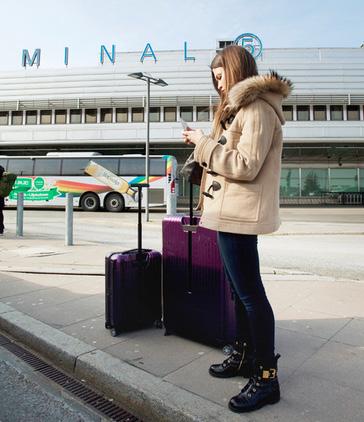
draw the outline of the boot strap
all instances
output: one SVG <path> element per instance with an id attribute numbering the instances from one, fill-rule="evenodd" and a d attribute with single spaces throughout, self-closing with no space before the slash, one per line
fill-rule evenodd
<path id="1" fill-rule="evenodd" d="M 277 370 L 275 368 L 271 368 L 267 370 L 263 370 L 262 374 L 262 378 L 265 379 L 271 379 L 276 377 L 277 375 Z"/>
<path id="2" fill-rule="evenodd" d="M 241 368 L 245 357 L 247 347 L 247 343 L 244 342 L 242 346 L 244 347 L 242 347 L 243 351 L 242 349 L 242 354 L 240 362 L 238 368 L 238 372 Z"/>

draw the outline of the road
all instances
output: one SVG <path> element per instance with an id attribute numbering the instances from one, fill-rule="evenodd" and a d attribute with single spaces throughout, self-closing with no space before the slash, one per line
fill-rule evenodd
<path id="1" fill-rule="evenodd" d="M 259 236 L 259 244 L 261 263 L 263 267 L 310 272 L 315 274 L 364 281 L 364 208 L 285 208 L 281 210 L 282 223 L 280 230 L 272 235 Z M 84 241 L 96 244 L 110 244 L 111 250 L 116 248 L 121 250 L 136 247 L 137 231 L 137 212 L 130 212 L 117 214 L 104 212 L 90 213 L 75 211 L 74 216 L 74 236 L 75 242 Z M 26 210 L 24 221 L 24 236 L 28 238 L 59 239 L 64 239 L 64 212 L 59 210 Z M 165 213 L 150 212 L 151 222 L 143 223 L 143 246 L 162 250 L 161 223 Z M 5 210 L 5 224 L 8 228 L 8 232 L 3 239 L 14 237 L 16 214 L 15 210 Z"/>

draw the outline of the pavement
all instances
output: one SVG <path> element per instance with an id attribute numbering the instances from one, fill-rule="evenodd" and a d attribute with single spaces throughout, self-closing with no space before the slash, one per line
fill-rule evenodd
<path id="1" fill-rule="evenodd" d="M 64 246 L 64 240 L 45 232 L 38 235 L 25 229 L 24 238 L 15 237 L 15 217 L 8 212 L 6 219 L 7 231 L 0 241 L 0 329 L 58 366 L 113 398 L 145 421 L 218 421 L 341 422 L 345 420 L 364 422 L 364 278 L 351 279 L 333 274 L 323 276 L 307 271 L 262 266 L 262 278 L 276 318 L 276 349 L 282 356 L 278 363 L 282 397 L 280 402 L 245 415 L 237 415 L 227 410 L 227 403 L 247 382 L 241 378 L 223 380 L 211 378 L 207 373 L 210 364 L 222 361 L 224 357 L 221 350 L 175 336 L 164 336 L 164 329 L 151 328 L 113 337 L 104 326 L 104 258 L 106 253 L 118 249 L 115 244 L 99 243 L 75 240 L 75 246 Z M 161 217 L 144 225 L 145 236 L 148 240 L 148 247 L 161 248 Z M 301 234 L 304 215 L 298 212 L 297 222 L 291 219 L 281 230 L 287 236 Z M 324 230 L 325 234 L 347 232 L 344 222 L 333 219 Z M 136 237 L 127 231 L 129 238 L 121 240 L 122 248 L 135 245 Z M 123 216 L 123 223 L 130 228 L 135 224 L 135 213 Z M 357 231 L 354 235 L 363 236 L 362 223 Z"/>

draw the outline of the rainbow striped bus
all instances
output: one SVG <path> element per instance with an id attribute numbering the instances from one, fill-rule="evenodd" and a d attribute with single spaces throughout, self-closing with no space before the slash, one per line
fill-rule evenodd
<path id="1" fill-rule="evenodd" d="M 16 205 L 18 192 L 24 192 L 24 205 L 36 207 L 57 206 L 65 206 L 65 198 L 67 193 L 73 193 L 73 205 L 87 211 L 96 211 L 101 208 L 111 212 L 120 212 L 126 209 L 138 207 L 134 196 L 113 191 L 111 187 L 101 183 L 96 179 L 83 172 L 90 160 L 95 162 L 126 180 L 129 184 L 136 183 L 145 183 L 145 155 L 104 155 L 93 152 L 65 152 L 63 153 L 49 153 L 45 156 L 0 156 L 0 164 L 9 172 L 16 174 L 17 178 L 13 189 L 6 201 L 7 205 Z M 149 199 L 149 206 L 165 206 L 168 201 L 177 199 L 177 183 L 176 179 L 177 169 L 177 162 L 174 156 L 167 155 L 162 156 L 150 156 Z"/>

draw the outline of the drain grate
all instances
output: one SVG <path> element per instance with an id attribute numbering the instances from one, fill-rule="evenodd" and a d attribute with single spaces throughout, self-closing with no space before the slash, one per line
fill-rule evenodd
<path id="1" fill-rule="evenodd" d="M 115 404 L 110 400 L 102 396 L 79 381 L 65 374 L 61 371 L 50 365 L 27 350 L 16 344 L 9 339 L 2 335 L 0 335 L 0 345 L 18 357 L 32 367 L 38 372 L 50 379 L 75 396 L 87 405 L 92 407 L 104 416 L 113 421 L 128 422 L 142 422 L 142 420 L 134 416 L 119 406 Z"/>

